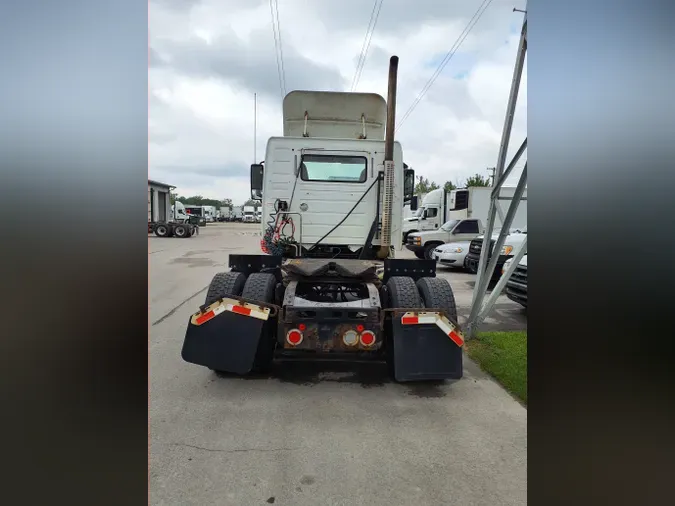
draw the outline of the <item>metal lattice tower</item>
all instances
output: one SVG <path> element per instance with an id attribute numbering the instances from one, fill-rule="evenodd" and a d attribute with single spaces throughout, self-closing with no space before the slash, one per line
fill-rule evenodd
<path id="1" fill-rule="evenodd" d="M 525 164 L 507 211 L 504 217 L 500 204 L 500 190 L 527 147 L 527 137 L 523 142 L 506 169 L 504 170 L 521 80 L 527 48 L 527 13 L 525 13 L 513 76 L 500 147 L 496 167 L 487 222 L 483 240 L 476 281 L 473 293 L 471 312 L 466 326 L 465 338 L 471 338 L 493 307 L 508 280 L 527 250 L 527 237 L 509 267 L 485 301 L 488 286 L 498 260 L 499 254 L 507 236 L 526 187 L 527 177 L 527 161 Z M 496 215 L 498 213 L 502 225 L 499 236 L 492 249 L 494 254 L 488 259 Z"/>

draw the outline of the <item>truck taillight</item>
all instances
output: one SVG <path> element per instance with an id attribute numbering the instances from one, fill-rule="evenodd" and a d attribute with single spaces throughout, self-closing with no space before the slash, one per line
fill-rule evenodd
<path id="1" fill-rule="evenodd" d="M 303 335 L 301 331 L 297 329 L 293 329 L 289 331 L 288 331 L 286 339 L 287 339 L 287 342 L 293 346 L 297 346 L 301 343 L 303 339 Z"/>
<path id="2" fill-rule="evenodd" d="M 371 331 L 365 331 L 361 333 L 360 338 L 361 344 L 367 347 L 371 346 L 375 343 L 376 339 L 375 334 Z"/>

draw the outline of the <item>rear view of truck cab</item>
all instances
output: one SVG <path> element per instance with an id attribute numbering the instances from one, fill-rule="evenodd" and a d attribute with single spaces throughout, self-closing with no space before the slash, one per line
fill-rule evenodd
<path id="1" fill-rule="evenodd" d="M 241 374 L 269 368 L 274 360 L 370 360 L 387 362 L 396 381 L 459 379 L 462 375 L 462 335 L 457 322 L 457 314 L 452 288 L 446 280 L 435 277 L 435 261 L 395 260 L 395 250 L 401 248 L 403 206 L 413 198 L 414 172 L 404 166 L 401 145 L 393 140 L 397 57 L 391 59 L 388 103 L 377 94 L 293 91 L 284 99 L 284 136 L 269 138 L 264 163 L 251 166 L 251 197 L 262 202 L 263 215 L 261 247 L 263 255 L 229 255 L 230 271 L 216 274 L 210 286 L 203 306 L 190 318 L 182 354 L 184 360 L 213 369 Z"/>

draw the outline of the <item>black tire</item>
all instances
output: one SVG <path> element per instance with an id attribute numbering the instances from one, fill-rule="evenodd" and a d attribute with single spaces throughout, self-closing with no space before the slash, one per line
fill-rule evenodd
<path id="1" fill-rule="evenodd" d="M 154 226 L 154 233 L 159 237 L 169 237 L 170 231 L 170 227 L 167 225 L 163 223 L 159 223 Z"/>
<path id="2" fill-rule="evenodd" d="M 267 303 L 274 303 L 277 284 L 277 280 L 275 275 L 268 273 L 252 273 L 246 280 L 241 296 L 244 298 Z M 253 367 L 252 372 L 257 373 L 263 373 L 269 371 L 272 364 L 276 342 L 275 337 L 275 322 L 270 319 L 264 324 L 257 351 Z"/>
<path id="3" fill-rule="evenodd" d="M 392 308 L 418 308 L 422 307 L 422 302 L 418 291 L 414 281 L 411 277 L 401 276 L 395 276 L 390 278 L 386 284 L 387 300 L 387 307 Z"/>
<path id="4" fill-rule="evenodd" d="M 414 255 L 419 259 L 423 259 L 425 258 L 424 253 L 424 251 L 414 251 Z"/>
<path id="5" fill-rule="evenodd" d="M 420 279 L 417 283 L 417 288 L 421 297 L 424 307 L 444 310 L 447 316 L 453 323 L 457 324 L 457 310 L 453 291 L 450 284 L 446 279 L 440 278 L 432 278 L 426 277 Z"/>
<path id="6" fill-rule="evenodd" d="M 174 233 L 175 237 L 180 238 L 190 237 L 189 236 L 188 228 L 184 225 L 183 224 L 179 224 L 174 227 Z"/>
<path id="7" fill-rule="evenodd" d="M 229 271 L 231 272 L 222 272 L 215 275 L 210 284 L 205 299 L 205 305 L 210 305 L 224 297 L 231 296 L 240 296 L 244 287 L 246 281 L 246 277 L 243 273 Z"/>
<path id="8" fill-rule="evenodd" d="M 424 258 L 428 260 L 432 260 L 433 259 L 432 255 L 434 250 L 435 249 L 443 243 L 429 243 L 431 244 L 426 244 L 424 247 Z"/>
<path id="9" fill-rule="evenodd" d="M 395 276 L 390 278 L 382 290 L 381 296 L 383 308 L 398 308 L 402 309 L 411 308 L 422 308 L 422 301 L 414 281 L 411 277 Z M 391 378 L 395 378 L 395 366 L 391 322 L 390 318 L 385 326 L 386 330 L 385 341 L 385 354 L 387 366 Z"/>

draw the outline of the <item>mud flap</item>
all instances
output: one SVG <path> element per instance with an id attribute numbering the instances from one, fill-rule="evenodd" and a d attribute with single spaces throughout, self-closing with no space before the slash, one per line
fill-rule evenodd
<path id="1" fill-rule="evenodd" d="M 428 323 L 423 323 L 423 313 L 418 314 L 420 322 L 412 323 L 412 319 L 417 317 L 417 313 L 406 313 L 403 317 L 399 316 L 392 317 L 394 372 L 395 379 L 400 382 L 430 380 L 461 379 L 463 374 L 463 338 L 456 327 L 446 319 L 438 315 L 426 316 Z"/>
<path id="2" fill-rule="evenodd" d="M 241 304 L 234 300 L 224 299 L 209 306 L 205 311 L 193 314 L 188 324 L 181 354 L 183 359 L 187 362 L 207 367 L 214 370 L 243 375 L 248 373 L 252 370 L 263 328 L 270 314 L 270 309 L 248 304 Z"/>

